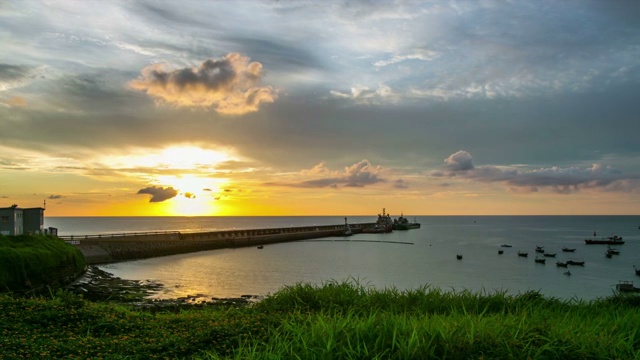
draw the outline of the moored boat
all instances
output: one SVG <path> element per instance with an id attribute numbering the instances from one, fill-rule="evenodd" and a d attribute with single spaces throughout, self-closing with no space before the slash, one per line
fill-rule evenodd
<path id="1" fill-rule="evenodd" d="M 414 222 L 411 222 L 405 217 L 401 214 L 401 216 L 393 221 L 393 230 L 404 230 L 417 229 L 421 227 L 421 224 L 415 221 L 415 219 L 414 218 Z"/>
<path id="2" fill-rule="evenodd" d="M 542 255 L 545 257 L 554 257 L 554 258 L 556 257 L 556 253 L 546 253 L 546 252 Z"/>
<path id="3" fill-rule="evenodd" d="M 637 269 L 635 265 L 633 265 L 635 272 L 636 275 L 640 276 L 640 269 Z"/>
<path id="4" fill-rule="evenodd" d="M 526 252 L 518 252 L 518 256 L 523 257 L 527 257 L 528 255 L 528 253 Z"/>
<path id="5" fill-rule="evenodd" d="M 568 248 L 564 246 L 562 248 L 563 253 L 564 252 L 575 252 L 576 249 L 574 248 Z"/>
<path id="6" fill-rule="evenodd" d="M 537 263 L 545 264 L 546 263 L 546 259 L 544 258 L 536 258 L 533 260 Z"/>
<path id="7" fill-rule="evenodd" d="M 379 229 L 383 229 L 382 233 L 383 232 L 391 232 L 393 229 L 393 221 L 390 216 L 390 215 L 386 213 L 386 209 L 384 207 L 383 210 L 382 214 L 378 214 L 378 217 L 376 222 L 375 227 Z"/>
<path id="8" fill-rule="evenodd" d="M 558 261 L 557 263 L 556 261 L 556 265 L 559 267 L 566 267 L 564 268 L 568 267 L 568 266 L 567 262 L 562 262 Z"/>
<path id="9" fill-rule="evenodd" d="M 566 263 L 569 265 L 571 265 L 584 266 L 585 262 L 585 261 L 568 260 Z"/>
<path id="10" fill-rule="evenodd" d="M 632 281 L 620 281 L 616 286 L 616 290 L 619 292 L 629 293 L 633 293 L 640 292 L 640 288 L 634 286 Z"/>
<path id="11" fill-rule="evenodd" d="M 599 244 L 616 245 L 620 245 L 625 243 L 620 236 L 614 235 L 615 236 L 604 237 L 600 239 L 585 239 L 585 243 L 588 244 Z"/>
<path id="12" fill-rule="evenodd" d="M 540 246 L 536 246 L 535 251 L 535 252 L 540 253 L 544 253 L 544 247 Z"/>

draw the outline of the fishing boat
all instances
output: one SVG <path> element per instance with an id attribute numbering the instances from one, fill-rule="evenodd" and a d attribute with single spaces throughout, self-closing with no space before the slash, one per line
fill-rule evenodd
<path id="1" fill-rule="evenodd" d="M 456 257 L 458 260 L 462 260 L 463 258 L 464 257 L 460 254 L 457 254 Z"/>
<path id="2" fill-rule="evenodd" d="M 544 258 L 536 258 L 533 260 L 537 263 L 545 264 L 546 263 L 546 259 Z"/>
<path id="3" fill-rule="evenodd" d="M 540 253 L 544 253 L 544 248 L 545 247 L 537 246 L 536 245 L 535 252 Z"/>
<path id="4" fill-rule="evenodd" d="M 599 244 L 616 245 L 620 245 L 625 243 L 620 236 L 614 235 L 615 236 L 604 237 L 600 239 L 585 239 L 585 243 L 588 244 Z"/>
<path id="5" fill-rule="evenodd" d="M 503 244 L 499 246 L 503 247 L 508 248 L 512 247 L 512 245 L 507 244 Z"/>
<path id="6" fill-rule="evenodd" d="M 585 261 L 568 260 L 566 263 L 569 265 L 580 266 L 584 266 L 585 262 Z"/>
<path id="7" fill-rule="evenodd" d="M 557 261 L 559 262 L 556 262 L 557 267 L 566 267 L 564 268 L 568 267 L 568 266 L 567 262 L 563 262 Z"/>
<path id="8" fill-rule="evenodd" d="M 640 269 L 637 269 L 635 265 L 633 265 L 635 272 L 636 275 L 640 276 Z"/>
<path id="9" fill-rule="evenodd" d="M 616 290 L 619 292 L 629 293 L 633 293 L 640 292 L 640 288 L 634 286 L 632 281 L 620 281 L 616 286 Z"/>
<path id="10" fill-rule="evenodd" d="M 527 257 L 528 255 L 528 253 L 526 252 L 518 252 L 518 256 L 523 257 Z"/>
<path id="11" fill-rule="evenodd" d="M 406 217 L 404 217 L 402 213 L 401 216 L 393 221 L 393 230 L 404 230 L 417 229 L 421 227 L 421 224 L 415 221 L 414 217 L 414 222 L 410 222 Z"/>
<path id="12" fill-rule="evenodd" d="M 498 253 L 498 254 L 502 254 L 505 252 L 503 250 L 499 250 Z"/>
<path id="13" fill-rule="evenodd" d="M 543 256 L 546 257 L 551 257 L 555 258 L 556 257 L 556 253 L 543 253 Z"/>
<path id="14" fill-rule="evenodd" d="M 563 252 L 575 252 L 576 249 L 574 248 L 568 248 L 563 246 L 562 249 Z"/>
<path id="15" fill-rule="evenodd" d="M 614 249 L 609 246 L 608 247 L 607 252 L 613 255 L 619 255 L 620 253 L 620 251 L 616 249 Z"/>

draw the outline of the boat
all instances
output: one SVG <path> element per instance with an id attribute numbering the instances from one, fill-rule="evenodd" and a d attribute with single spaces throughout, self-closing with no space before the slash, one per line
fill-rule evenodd
<path id="1" fill-rule="evenodd" d="M 585 262 L 586 261 L 578 261 L 572 260 L 568 260 L 566 263 L 569 265 L 571 265 L 584 266 Z"/>
<path id="2" fill-rule="evenodd" d="M 568 248 L 563 246 L 562 249 L 563 252 L 575 252 L 576 249 L 574 248 Z"/>
<path id="3" fill-rule="evenodd" d="M 503 247 L 508 248 L 512 247 L 512 245 L 507 244 L 503 244 L 499 246 Z"/>
<path id="4" fill-rule="evenodd" d="M 609 246 L 608 247 L 607 252 L 613 255 L 619 255 L 620 253 L 620 251 L 616 249 L 614 249 Z"/>
<path id="5" fill-rule="evenodd" d="M 637 269 L 635 265 L 633 265 L 635 272 L 636 275 L 640 276 L 640 269 Z"/>
<path id="6" fill-rule="evenodd" d="M 567 262 L 563 262 L 557 261 L 559 262 L 556 262 L 557 267 L 566 267 L 564 268 L 568 267 L 568 266 Z"/>
<path id="7" fill-rule="evenodd" d="M 420 223 L 415 222 L 415 218 L 414 217 L 414 222 L 409 222 L 409 220 L 401 214 L 401 215 L 398 219 L 394 219 L 393 224 L 393 230 L 404 230 L 417 229 L 421 227 Z"/>
<path id="8" fill-rule="evenodd" d="M 556 257 L 556 253 L 543 253 L 543 256 L 546 257 L 554 257 L 554 258 Z"/>
<path id="9" fill-rule="evenodd" d="M 632 281 L 620 281 L 616 286 L 616 290 L 619 292 L 629 293 L 634 292 L 632 293 L 640 292 L 640 288 L 634 286 Z"/>
<path id="10" fill-rule="evenodd" d="M 537 263 L 545 264 L 546 263 L 546 259 L 544 258 L 536 258 L 533 260 Z"/>
<path id="11" fill-rule="evenodd" d="M 518 256 L 523 257 L 527 257 L 528 255 L 528 253 L 526 252 L 518 252 Z"/>
<path id="12" fill-rule="evenodd" d="M 456 257 L 458 260 L 462 260 L 463 256 L 461 254 L 457 254 Z"/>
<path id="13" fill-rule="evenodd" d="M 499 250 L 498 253 L 498 254 L 502 254 L 505 252 L 503 250 Z"/>
<path id="14" fill-rule="evenodd" d="M 265 247 L 263 245 L 259 245 L 258 244 L 257 249 L 262 249 Z"/>
<path id="15" fill-rule="evenodd" d="M 362 233 L 370 233 L 368 234 L 374 233 L 372 234 L 379 233 L 388 233 L 392 231 L 392 226 L 386 227 L 383 226 L 375 224 L 374 227 L 365 227 L 362 229 Z"/>
<path id="16" fill-rule="evenodd" d="M 625 243 L 620 236 L 614 235 L 615 236 L 604 237 L 600 239 L 585 239 L 585 243 L 588 244 L 599 244 L 616 245 L 620 245 Z"/>
<path id="17" fill-rule="evenodd" d="M 545 247 L 537 246 L 536 245 L 535 252 L 540 253 L 544 253 L 544 248 Z"/>
<path id="18" fill-rule="evenodd" d="M 605 256 L 608 258 L 612 258 L 612 253 L 608 251 L 606 253 L 605 251 Z"/>
<path id="19" fill-rule="evenodd" d="M 569 270 L 563 273 L 563 274 L 567 276 L 571 276 L 571 272 Z"/>
<path id="20" fill-rule="evenodd" d="M 375 224 L 375 229 L 382 229 L 382 232 L 391 232 L 393 229 L 393 220 L 392 220 L 390 215 L 386 213 L 386 209 L 384 207 L 383 210 L 382 214 L 378 214 L 378 217 Z"/>

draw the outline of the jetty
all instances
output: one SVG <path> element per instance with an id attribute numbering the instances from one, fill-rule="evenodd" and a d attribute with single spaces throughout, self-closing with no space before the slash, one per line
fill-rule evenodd
<path id="1" fill-rule="evenodd" d="M 338 236 L 345 236 L 345 224 L 329 225 L 275 228 L 229 230 L 197 232 L 166 231 L 162 232 L 137 232 L 89 235 L 80 235 L 58 236 L 68 243 L 78 248 L 84 256 L 88 264 L 93 265 L 194 252 L 219 249 L 255 246 L 261 246 L 278 243 Z M 375 227 L 376 223 L 347 224 L 353 234 L 361 233 L 366 229 L 371 229 Z"/>

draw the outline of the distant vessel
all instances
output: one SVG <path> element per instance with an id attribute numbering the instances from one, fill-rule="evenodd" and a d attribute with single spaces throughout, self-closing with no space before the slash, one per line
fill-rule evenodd
<path id="1" fill-rule="evenodd" d="M 640 292 L 640 288 L 634 286 L 632 281 L 621 281 L 617 284 L 616 285 L 616 289 L 620 292 Z"/>
<path id="2" fill-rule="evenodd" d="M 623 244 L 625 243 L 620 236 L 614 235 L 615 236 L 610 236 L 605 238 L 599 239 L 585 239 L 585 243 L 588 244 L 605 244 L 612 245 Z"/>
<path id="3" fill-rule="evenodd" d="M 414 222 L 411 222 L 401 214 L 401 216 L 393 221 L 393 230 L 403 230 L 416 229 L 421 227 L 420 223 L 415 222 L 415 218 L 414 217 Z"/>
<path id="4" fill-rule="evenodd" d="M 363 228 L 363 232 L 368 233 L 387 233 L 393 231 L 393 222 L 389 214 L 386 213 L 386 209 L 384 207 L 382 214 L 378 214 L 378 218 L 377 219 L 374 228 L 364 229 Z"/>

